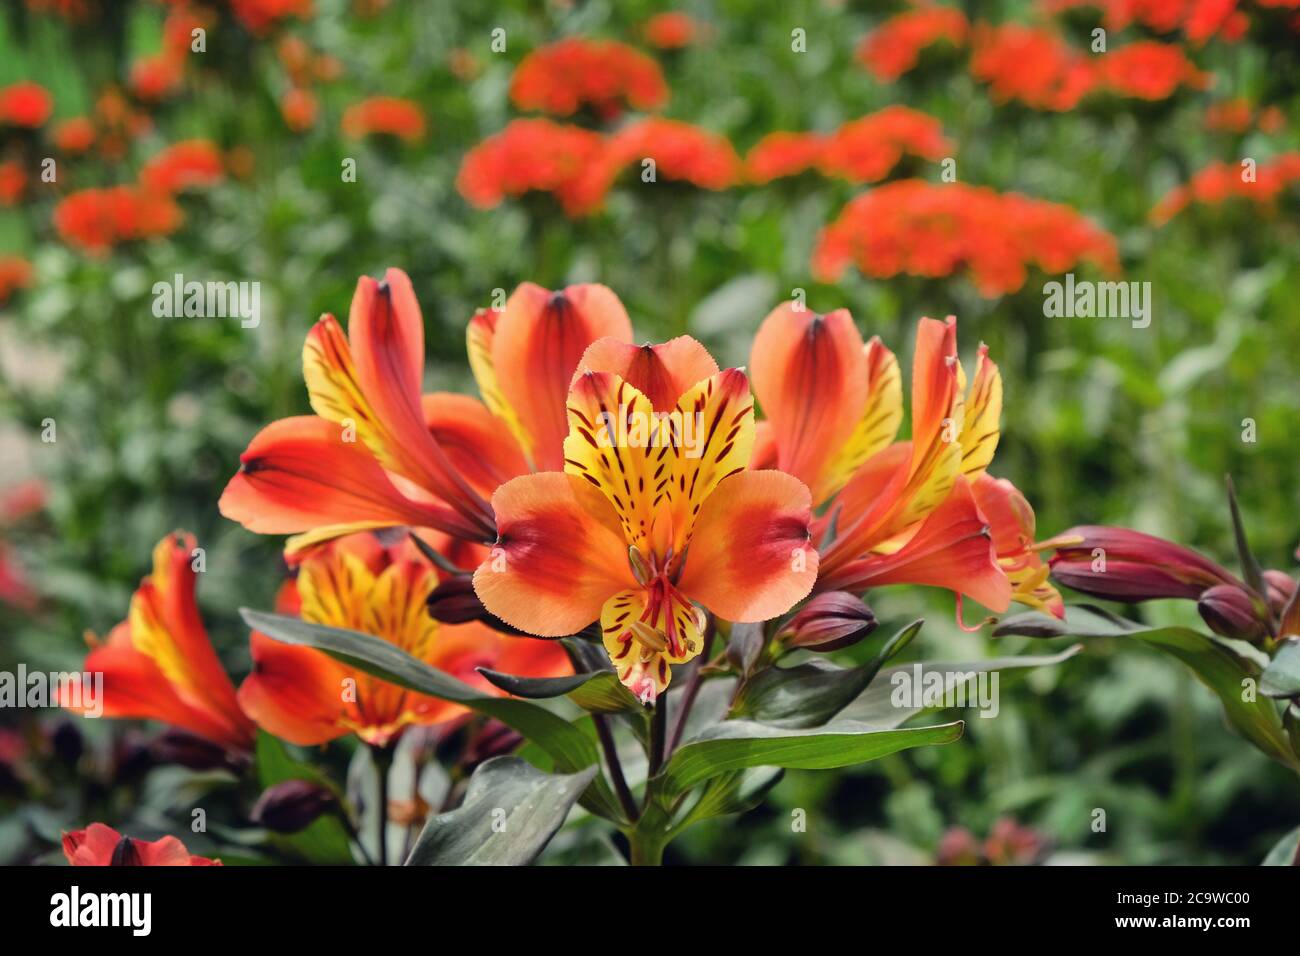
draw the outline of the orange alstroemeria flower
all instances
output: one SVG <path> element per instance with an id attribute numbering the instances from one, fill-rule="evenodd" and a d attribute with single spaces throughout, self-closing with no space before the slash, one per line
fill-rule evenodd
<path id="1" fill-rule="evenodd" d="M 601 285 L 579 285 L 553 293 L 526 282 L 499 311 L 482 311 L 471 321 L 468 332 L 470 360 L 486 403 L 452 393 L 421 394 L 424 371 L 423 320 L 408 277 L 392 268 L 381 283 L 363 276 L 352 302 L 347 336 L 332 315 L 324 315 L 310 331 L 304 347 L 304 375 L 315 416 L 290 417 L 270 424 L 252 440 L 220 501 L 221 513 L 258 533 L 300 535 L 288 543 L 290 554 L 348 532 L 403 526 L 430 528 L 467 541 L 492 541 L 497 531 L 487 499 L 502 482 L 529 470 L 561 467 L 565 390 L 584 348 L 604 334 L 630 339 L 630 322 L 616 295 Z"/>
<path id="2" fill-rule="evenodd" d="M 354 630 L 378 636 L 425 662 L 488 691 L 494 690 L 475 670 L 481 666 L 524 676 L 554 676 L 571 671 L 564 649 L 551 642 L 506 636 L 478 623 L 442 625 L 427 614 L 426 599 L 438 582 L 437 572 L 407 542 L 386 548 L 369 533 L 341 538 L 313 551 L 302 561 L 297 578 L 282 591 L 278 609 L 317 624 Z M 367 675 L 312 648 L 283 644 L 255 631 L 250 638 L 254 670 L 239 688 L 238 699 L 245 711 L 266 731 L 298 745 L 316 745 L 352 733 L 368 743 L 384 747 L 410 725 L 442 723 L 466 712 L 460 705 L 416 693 Z"/>
<path id="3" fill-rule="evenodd" d="M 193 536 L 179 532 L 161 539 L 153 551 L 153 570 L 132 597 L 128 619 L 115 627 L 104 642 L 94 641 L 83 670 L 103 674 L 102 711 L 105 717 L 154 719 L 179 728 L 233 750 L 250 751 L 255 727 L 240 709 L 233 686 L 210 643 L 195 601 L 196 572 L 193 565 L 197 545 Z M 72 701 L 60 699 L 61 706 L 69 707 Z"/>
<path id="4" fill-rule="evenodd" d="M 1046 582 L 1046 569 L 1033 547 L 1033 512 L 1012 484 L 985 475 L 998 441 L 1003 389 L 998 369 L 981 346 L 970 389 L 957 355 L 955 321 L 920 320 L 914 359 L 911 441 L 894 440 L 903 417 L 901 376 L 896 356 L 875 337 L 864 344 L 847 310 L 821 315 L 787 302 L 769 314 L 755 340 L 751 362 L 756 396 L 764 413 L 752 467 L 775 467 L 798 477 L 812 489 L 814 503 L 823 511 L 814 528 L 822 559 L 817 591 L 860 591 L 883 584 L 908 583 L 944 587 L 1002 612 L 1012 599 L 1055 611 L 1061 600 Z"/>
<path id="5" fill-rule="evenodd" d="M 103 823 L 92 823 L 86 829 L 62 833 L 63 852 L 71 866 L 222 866 L 221 861 L 191 854 L 179 839 L 170 835 L 151 842 L 124 836 Z"/>
<path id="6" fill-rule="evenodd" d="M 585 353 L 569 394 L 563 472 L 515 477 L 492 496 L 498 524 L 497 546 L 475 574 L 474 588 L 489 611 L 520 630 L 548 638 L 571 634 L 599 618 L 605 645 L 621 681 L 646 704 L 654 701 L 671 680 L 670 665 L 687 662 L 701 652 L 706 621 L 702 607 L 729 621 L 760 622 L 785 612 L 809 593 L 817 575 L 817 555 L 809 546 L 811 503 L 807 488 L 797 479 L 777 471 L 747 471 L 754 442 L 754 415 L 748 380 L 740 369 L 720 371 L 704 347 L 686 336 L 661 345 L 639 347 L 610 339 L 596 342 Z"/>

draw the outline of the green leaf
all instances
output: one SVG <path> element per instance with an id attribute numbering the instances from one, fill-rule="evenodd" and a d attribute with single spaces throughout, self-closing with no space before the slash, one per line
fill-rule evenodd
<path id="1" fill-rule="evenodd" d="M 831 769 L 863 763 L 912 747 L 953 742 L 961 736 L 963 725 L 961 721 L 930 727 L 884 730 L 848 721 L 837 721 L 815 729 L 784 729 L 746 720 L 727 720 L 710 728 L 684 744 L 675 752 L 662 772 L 653 782 L 660 799 L 671 800 L 698 784 L 729 771 L 761 766 L 769 766 L 796 769 Z"/>
<path id="2" fill-rule="evenodd" d="M 1290 699 L 1300 697 L 1300 638 L 1291 638 L 1280 643 L 1272 659 L 1264 669 L 1260 682 L 1260 692 L 1268 697 Z"/>
<path id="3" fill-rule="evenodd" d="M 1293 866 L 1300 857 L 1300 826 L 1285 835 L 1270 851 L 1261 864 L 1267 866 Z"/>
<path id="4" fill-rule="evenodd" d="M 563 772 L 574 773 L 600 761 L 595 742 L 563 718 L 529 701 L 487 694 L 415 658 L 385 640 L 359 632 L 313 624 L 297 618 L 245 609 L 240 611 L 247 625 L 281 642 L 315 648 L 362 671 L 407 689 L 462 704 L 480 713 L 497 718 L 540 746 Z M 607 819 L 621 819 L 621 814 L 604 778 L 597 776 L 582 804 Z"/>
<path id="5" fill-rule="evenodd" d="M 704 788 L 699 799 L 690 810 L 673 828 L 675 834 L 696 822 L 715 817 L 744 813 L 758 806 L 784 775 L 784 770 L 778 767 L 755 767 L 739 771 L 733 771 L 712 778 Z"/>
<path id="6" fill-rule="evenodd" d="M 545 774 L 518 757 L 502 756 L 485 761 L 471 776 L 463 804 L 457 809 L 428 819 L 405 865 L 526 865 L 536 858 L 564 822 L 571 809 L 599 771 L 595 765 L 572 775 Z"/>
<path id="7" fill-rule="evenodd" d="M 740 675 L 747 676 L 752 673 L 760 659 L 767 643 L 763 626 L 759 623 L 736 623 L 731 625 L 731 630 L 726 650 L 726 659 Z"/>
<path id="8" fill-rule="evenodd" d="M 944 696 L 975 679 L 979 673 L 1023 670 L 1062 663 L 1081 651 L 1083 645 L 1076 644 L 1056 654 L 1011 656 L 966 662 L 918 662 L 901 665 L 883 670 L 862 695 L 842 711 L 840 718 L 854 720 L 881 729 L 897 728 L 914 716 L 930 708 L 909 699 L 901 704 L 895 699 L 896 675 L 904 672 L 915 683 L 919 667 L 921 686 L 925 687 L 926 675 L 933 673 L 942 674 Z"/>
<path id="9" fill-rule="evenodd" d="M 1249 546 L 1231 476 L 1225 478 L 1234 534 L 1234 538 L 1244 579 L 1257 596 L 1267 594 L 1260 566 Z"/>
<path id="10" fill-rule="evenodd" d="M 1116 637 L 1135 640 L 1162 651 L 1180 660 L 1194 672 L 1200 681 L 1218 696 L 1229 724 L 1264 753 L 1296 771 L 1300 771 L 1300 761 L 1283 726 L 1277 705 L 1268 698 L 1247 692 L 1261 686 L 1262 674 L 1270 662 L 1263 652 L 1244 641 L 1208 635 L 1183 627 L 1148 627 L 1116 617 L 1096 608 L 1083 607 L 1068 615 L 1065 623 L 1039 614 L 1021 615 L 1003 622 L 994 634 L 1031 633 L 1037 636 L 1051 627 L 1059 634 L 1086 637 Z"/>
<path id="11" fill-rule="evenodd" d="M 289 853 L 317 866 L 355 863 L 348 833 L 341 820 L 334 816 L 322 816 L 302 830 L 292 835 L 273 834 L 271 838 L 274 844 Z M 259 730 L 255 745 L 256 772 L 262 789 L 290 780 L 306 780 L 335 790 L 332 784 L 317 768 L 293 758 L 280 740 Z"/>
<path id="12" fill-rule="evenodd" d="M 889 639 L 872 661 L 856 668 L 841 668 L 821 659 L 816 659 L 791 667 L 771 666 L 757 673 L 744 684 L 732 710 L 732 716 L 747 717 L 776 727 L 807 728 L 822 725 L 860 695 L 872 681 L 885 663 L 903 649 L 921 629 L 924 620 L 917 620 Z"/>
<path id="13" fill-rule="evenodd" d="M 515 696 L 530 699 L 546 699 L 566 697 L 585 710 L 594 713 L 612 713 L 621 712 L 644 713 L 645 709 L 618 679 L 613 670 L 603 670 L 559 677 L 533 678 L 511 675 L 480 667 L 478 672 L 493 685 Z"/>

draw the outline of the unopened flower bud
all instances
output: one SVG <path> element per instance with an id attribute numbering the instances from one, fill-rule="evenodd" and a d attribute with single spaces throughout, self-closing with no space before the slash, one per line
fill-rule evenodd
<path id="1" fill-rule="evenodd" d="M 430 593 L 427 599 L 427 605 L 430 616 L 443 623 L 452 624 L 461 624 L 479 620 L 486 612 L 473 587 L 471 575 L 454 575 L 441 582 Z"/>
<path id="2" fill-rule="evenodd" d="M 1099 526 L 1080 526 L 1054 537 L 1056 553 L 1050 562 L 1052 577 L 1074 590 L 1112 600 L 1131 603 L 1160 598 L 1197 599 L 1205 589 L 1222 584 L 1240 586 L 1240 582 L 1228 571 L 1202 555 L 1163 539 L 1129 529 Z"/>
<path id="3" fill-rule="evenodd" d="M 833 591 L 816 595 L 806 606 L 793 617 L 781 635 L 781 639 L 789 648 L 800 648 L 820 652 L 827 652 L 850 646 L 866 637 L 875 629 L 878 623 L 869 607 L 859 598 L 847 592 Z"/>
<path id="4" fill-rule="evenodd" d="M 1269 608 L 1272 613 L 1280 616 L 1296 591 L 1296 581 L 1284 572 L 1277 570 L 1268 570 L 1263 572 Z"/>
<path id="5" fill-rule="evenodd" d="M 323 815 L 337 808 L 337 799 L 331 791 L 317 784 L 303 780 L 288 780 L 273 786 L 264 791 L 252 809 L 250 817 L 256 823 L 278 833 L 295 833 L 305 828 Z"/>
<path id="6" fill-rule="evenodd" d="M 1212 631 L 1221 636 L 1255 641 L 1266 632 L 1266 626 L 1250 593 L 1235 585 L 1221 585 L 1206 590 L 1198 601 L 1198 612 Z"/>

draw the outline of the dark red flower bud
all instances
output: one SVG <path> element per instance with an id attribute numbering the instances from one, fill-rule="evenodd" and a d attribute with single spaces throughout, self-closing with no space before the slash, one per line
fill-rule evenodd
<path id="1" fill-rule="evenodd" d="M 1160 598 L 1196 599 L 1207 589 L 1224 583 L 1241 587 L 1241 582 L 1224 568 L 1193 551 L 1157 537 L 1128 529 L 1098 526 L 1080 526 L 1055 537 L 1056 554 L 1050 561 L 1052 576 L 1060 583 L 1081 592 L 1112 600 L 1131 603 Z"/>
<path id="2" fill-rule="evenodd" d="M 496 720 L 489 720 L 473 733 L 467 743 L 461 761 L 467 769 L 476 767 L 492 757 L 512 753 L 523 740 L 520 734 L 508 726 Z"/>
<path id="3" fill-rule="evenodd" d="M 1267 570 L 1263 572 L 1267 595 L 1267 599 L 1270 611 L 1280 617 L 1296 590 L 1296 581 L 1284 572 L 1277 570 Z"/>
<path id="4" fill-rule="evenodd" d="M 111 866 L 144 866 L 143 861 L 135 840 L 123 835 L 114 848 L 109 864 Z"/>
<path id="5" fill-rule="evenodd" d="M 305 828 L 321 816 L 334 810 L 338 805 L 336 796 L 329 790 L 317 784 L 303 780 L 289 780 L 273 786 L 264 791 L 251 811 L 250 818 L 256 823 L 278 833 L 295 833 Z"/>
<path id="6" fill-rule="evenodd" d="M 526 633 L 512 627 L 488 612 L 474 590 L 471 575 L 461 574 L 450 576 L 433 589 L 426 600 L 430 616 L 440 622 L 450 624 L 462 624 L 474 621 L 479 621 L 503 633 L 519 636 Z"/>
<path id="7" fill-rule="evenodd" d="M 220 744 L 175 728 L 169 728 L 149 745 L 149 755 L 156 764 L 175 764 L 197 771 L 224 769 L 237 773 L 248 767 L 251 758 L 247 753 L 234 751 Z"/>
<path id="8" fill-rule="evenodd" d="M 800 648 L 820 652 L 827 652 L 850 646 L 864 638 L 874 630 L 878 623 L 871 610 L 861 599 L 850 593 L 841 591 L 831 591 L 817 595 L 793 617 L 781 635 L 781 639 L 789 648 Z"/>
<path id="9" fill-rule="evenodd" d="M 1267 632 L 1267 623 L 1261 617 L 1262 610 L 1248 591 L 1235 585 L 1219 585 L 1205 591 L 1198 601 L 1197 608 L 1203 620 L 1219 636 L 1255 641 Z"/>

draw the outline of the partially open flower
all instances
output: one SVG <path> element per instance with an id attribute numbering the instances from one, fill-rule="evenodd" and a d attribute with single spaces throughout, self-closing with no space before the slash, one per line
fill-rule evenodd
<path id="1" fill-rule="evenodd" d="M 869 635 L 876 627 L 878 622 L 871 610 L 859 597 L 843 591 L 834 591 L 816 595 L 805 607 L 794 616 L 780 636 L 787 647 L 827 652 L 851 646 Z"/>

